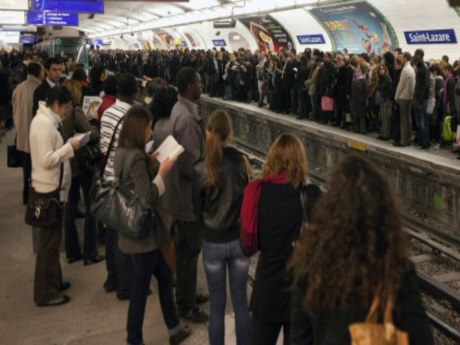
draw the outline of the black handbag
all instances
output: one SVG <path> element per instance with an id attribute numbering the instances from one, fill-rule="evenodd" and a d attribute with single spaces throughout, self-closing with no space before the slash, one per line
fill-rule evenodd
<path id="1" fill-rule="evenodd" d="M 55 227 L 61 222 L 63 207 L 59 199 L 60 190 L 62 185 L 63 175 L 63 163 L 61 163 L 59 188 L 51 192 L 45 193 L 37 192 L 31 185 L 29 188 L 29 192 L 28 201 L 25 214 L 25 224 L 36 227 Z"/>
<path id="2" fill-rule="evenodd" d="M 115 181 L 103 181 L 103 174 L 111 151 L 113 147 L 116 132 L 123 119 L 122 117 L 115 127 L 107 152 L 102 161 L 100 173 L 95 175 L 90 192 L 90 210 L 97 220 L 118 232 L 132 238 L 144 238 L 155 225 L 155 216 L 151 206 L 135 195 L 133 190 L 127 185 L 119 182 L 121 173 Z"/>
<path id="3" fill-rule="evenodd" d="M 20 153 L 17 149 L 16 143 L 16 139 L 15 138 L 15 143 L 12 145 L 8 145 L 7 148 L 7 167 L 12 168 L 22 167 L 22 163 L 20 155 Z"/>
<path id="4" fill-rule="evenodd" d="M 155 215 L 150 205 L 145 202 L 134 193 L 133 189 L 123 183 L 119 183 L 117 178 L 115 181 L 107 181 L 103 182 L 99 179 L 98 184 L 93 187 L 91 198 L 91 211 L 96 219 L 118 232 L 128 237 L 137 239 L 146 237 L 155 225 Z"/>

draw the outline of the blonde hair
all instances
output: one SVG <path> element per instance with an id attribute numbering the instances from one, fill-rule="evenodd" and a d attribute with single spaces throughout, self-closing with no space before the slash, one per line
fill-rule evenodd
<path id="1" fill-rule="evenodd" d="M 205 153 L 205 164 L 208 175 L 208 185 L 215 187 L 218 183 L 218 177 L 219 167 L 223 159 L 224 147 L 231 141 L 232 131 L 232 126 L 228 114 L 223 110 L 217 110 L 209 117 L 207 124 L 207 139 Z"/>
<path id="2" fill-rule="evenodd" d="M 82 99 L 82 88 L 81 84 L 78 81 L 74 80 L 70 80 L 68 79 L 64 81 L 63 86 L 67 87 L 68 88 L 72 95 L 73 101 L 72 99 L 73 105 L 81 105 Z"/>
<path id="3" fill-rule="evenodd" d="M 307 175 L 307 159 L 304 147 L 300 139 L 295 135 L 286 133 L 279 136 L 271 147 L 269 151 L 267 160 L 264 166 L 263 176 L 265 178 L 272 174 L 277 175 L 284 172 L 287 176 L 287 182 L 296 188 L 306 181 Z"/>

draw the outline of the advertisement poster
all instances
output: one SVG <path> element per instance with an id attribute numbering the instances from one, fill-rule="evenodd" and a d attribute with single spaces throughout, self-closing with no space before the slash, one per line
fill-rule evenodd
<path id="1" fill-rule="evenodd" d="M 329 34 L 331 39 L 335 45 L 335 50 L 342 50 L 346 47 L 350 53 L 361 53 L 365 52 L 369 54 L 374 53 L 379 55 L 398 47 L 398 42 L 397 37 L 393 28 L 389 22 L 380 12 L 367 2 L 357 2 L 341 5 L 331 6 L 311 9 L 310 12 L 324 27 Z"/>
<path id="2" fill-rule="evenodd" d="M 197 48 L 199 45 L 198 41 L 194 36 L 192 33 L 186 32 L 184 34 L 189 41 L 191 45 L 192 48 Z"/>
<path id="3" fill-rule="evenodd" d="M 292 39 L 284 27 L 280 23 L 270 16 L 259 16 L 255 17 L 248 17 L 239 19 L 251 32 L 256 39 L 260 50 L 265 51 L 277 52 L 281 49 L 287 50 L 291 50 L 294 46 Z"/>

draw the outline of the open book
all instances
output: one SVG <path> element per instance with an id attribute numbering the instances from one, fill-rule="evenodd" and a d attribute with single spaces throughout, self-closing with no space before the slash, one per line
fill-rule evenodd
<path id="1" fill-rule="evenodd" d="M 177 157 L 184 152 L 184 147 L 177 143 L 173 136 L 169 135 L 162 143 L 160 146 L 153 154 L 160 163 L 161 163 L 168 157 L 172 159 Z"/>
<path id="2" fill-rule="evenodd" d="M 74 135 L 73 139 L 80 141 L 80 143 L 82 146 L 87 144 L 89 142 L 90 138 L 90 136 L 91 132 L 87 132 L 85 133 L 79 133 L 75 135 Z"/>
<path id="3" fill-rule="evenodd" d="M 97 111 L 102 102 L 102 98 L 101 98 L 97 96 L 85 96 L 83 99 L 83 103 L 82 108 L 84 113 L 88 119 L 98 119 L 98 116 Z"/>

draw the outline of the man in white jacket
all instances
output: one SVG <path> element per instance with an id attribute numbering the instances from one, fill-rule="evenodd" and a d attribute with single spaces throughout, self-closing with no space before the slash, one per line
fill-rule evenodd
<path id="1" fill-rule="evenodd" d="M 410 63 L 411 59 L 411 55 L 409 52 L 405 52 L 398 57 L 398 58 L 403 66 L 400 79 L 395 96 L 395 101 L 399 104 L 400 112 L 400 125 L 401 141 L 393 143 L 396 146 L 409 146 L 411 139 L 411 113 L 412 101 L 414 96 L 415 84 L 416 79 L 414 70 Z"/>

